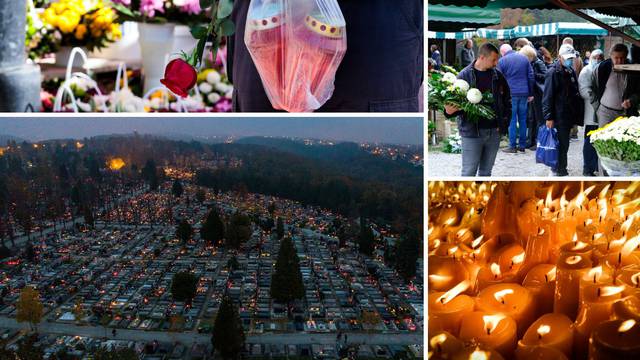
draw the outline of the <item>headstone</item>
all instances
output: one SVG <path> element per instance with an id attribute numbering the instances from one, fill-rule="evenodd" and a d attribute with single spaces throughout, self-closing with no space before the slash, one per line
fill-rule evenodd
<path id="1" fill-rule="evenodd" d="M 0 0 L 0 111 L 9 112 L 40 111 L 40 92 L 41 76 L 39 66 L 26 63 L 25 40 L 26 12 L 26 4 L 24 0 Z"/>

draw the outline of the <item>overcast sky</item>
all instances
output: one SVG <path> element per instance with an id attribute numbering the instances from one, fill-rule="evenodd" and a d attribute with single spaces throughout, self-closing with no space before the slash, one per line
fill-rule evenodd
<path id="1" fill-rule="evenodd" d="M 249 136 L 273 136 L 315 138 L 341 141 L 370 142 L 379 142 L 399 144 L 423 144 L 423 119 L 419 117 L 415 118 L 320 118 L 313 117 L 301 118 L 280 117 L 258 118 L 198 118 L 147 117 L 89 118 L 85 117 L 25 118 L 0 118 L 0 135 L 11 135 L 31 141 L 66 138 L 83 138 L 97 135 L 128 134 L 136 131 L 141 134 L 177 134 L 197 137 L 226 136 L 244 137 Z"/>

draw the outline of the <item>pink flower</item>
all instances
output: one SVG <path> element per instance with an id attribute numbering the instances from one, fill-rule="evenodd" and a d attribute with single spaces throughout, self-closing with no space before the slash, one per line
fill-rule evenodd
<path id="1" fill-rule="evenodd" d="M 116 3 L 128 6 L 131 4 L 131 0 L 111 0 L 115 3 Z"/>
<path id="2" fill-rule="evenodd" d="M 181 0 L 179 1 L 175 1 L 174 4 L 178 6 L 181 12 L 187 13 L 189 14 L 196 15 L 200 13 L 201 11 L 199 0 Z"/>
<path id="3" fill-rule="evenodd" d="M 232 108 L 232 100 L 225 97 L 223 97 L 215 104 L 214 108 L 216 112 L 231 112 Z"/>
<path id="4" fill-rule="evenodd" d="M 154 17 L 156 11 L 164 13 L 164 4 L 163 0 L 141 0 L 140 7 L 140 12 L 145 16 L 150 17 Z M 124 1 L 130 1 L 126 0 Z"/>

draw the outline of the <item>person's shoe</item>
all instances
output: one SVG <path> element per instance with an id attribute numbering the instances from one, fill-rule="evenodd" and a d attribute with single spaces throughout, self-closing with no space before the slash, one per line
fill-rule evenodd
<path id="1" fill-rule="evenodd" d="M 562 177 L 567 176 L 569 175 L 567 171 L 565 170 L 563 171 L 557 171 L 555 172 L 555 176 Z"/>
<path id="2" fill-rule="evenodd" d="M 594 177 L 599 176 L 594 172 L 583 172 L 583 176 L 590 177 Z"/>
<path id="3" fill-rule="evenodd" d="M 520 147 L 522 148 L 519 148 L 519 151 L 523 153 L 525 152 L 525 148 L 524 147 Z"/>
<path id="4" fill-rule="evenodd" d="M 510 148 L 506 148 L 502 150 L 503 152 L 508 153 L 514 154 L 518 152 L 519 151 L 515 148 L 509 147 Z"/>
<path id="5" fill-rule="evenodd" d="M 527 148 L 532 151 L 536 151 L 537 149 L 537 145 L 533 145 Z"/>

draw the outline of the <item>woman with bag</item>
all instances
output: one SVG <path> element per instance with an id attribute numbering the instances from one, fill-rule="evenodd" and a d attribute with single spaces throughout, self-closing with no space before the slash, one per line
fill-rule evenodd
<path id="1" fill-rule="evenodd" d="M 575 51 L 571 45 L 565 44 L 560 47 L 558 58 L 547 71 L 545 81 L 543 101 L 543 114 L 547 127 L 556 129 L 559 143 L 558 152 L 558 165 L 554 172 L 556 176 L 567 176 L 567 155 L 569 147 L 571 130 L 574 125 L 583 126 L 584 107 L 582 99 L 579 92 L 578 81 L 575 71 L 573 69 L 573 63 L 576 58 Z"/>

